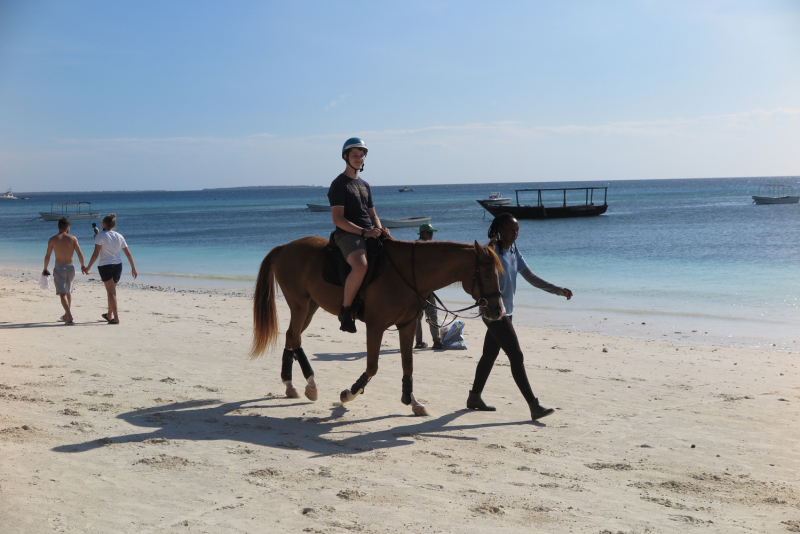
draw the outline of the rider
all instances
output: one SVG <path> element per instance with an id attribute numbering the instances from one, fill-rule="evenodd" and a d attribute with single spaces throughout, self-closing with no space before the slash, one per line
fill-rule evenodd
<path id="1" fill-rule="evenodd" d="M 339 316 L 341 330 L 352 333 L 357 332 L 351 309 L 352 303 L 360 287 L 367 270 L 366 238 L 376 238 L 390 235 L 389 230 L 382 227 L 375 210 L 369 184 L 359 177 L 358 173 L 364 169 L 364 161 L 368 151 L 366 144 L 359 138 L 350 138 L 343 144 L 342 157 L 346 163 L 346 169 L 332 183 L 327 194 L 331 207 L 332 218 L 335 225 L 334 240 L 352 269 L 345 280 L 343 304 Z"/>

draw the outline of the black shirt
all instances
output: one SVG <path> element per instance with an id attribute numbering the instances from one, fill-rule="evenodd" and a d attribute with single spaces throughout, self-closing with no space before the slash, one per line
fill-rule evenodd
<path id="1" fill-rule="evenodd" d="M 341 173 L 332 183 L 327 194 L 331 207 L 340 206 L 344 206 L 344 218 L 356 225 L 363 228 L 367 228 L 373 225 L 367 210 L 374 207 L 369 184 L 360 178 L 353 179 Z"/>

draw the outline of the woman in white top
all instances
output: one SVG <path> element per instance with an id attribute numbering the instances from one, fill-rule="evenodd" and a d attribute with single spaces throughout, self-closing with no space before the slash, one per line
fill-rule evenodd
<path id="1" fill-rule="evenodd" d="M 131 253 L 123 236 L 112 229 L 117 225 L 115 221 L 116 215 L 112 214 L 102 218 L 102 231 L 95 238 L 95 250 L 87 266 L 82 270 L 85 274 L 89 274 L 91 267 L 99 256 L 98 270 L 107 290 L 108 302 L 108 312 L 101 315 L 110 324 L 119 324 L 116 291 L 116 286 L 120 279 L 122 271 L 121 252 L 125 254 L 131 266 L 131 271 L 134 279 L 138 276 Z"/>
<path id="2" fill-rule="evenodd" d="M 531 418 L 535 420 L 553 413 L 554 409 L 543 407 L 532 391 L 524 365 L 524 359 L 512 321 L 516 283 L 516 278 L 518 273 L 530 284 L 549 293 L 565 297 L 569 300 L 574 295 L 569 289 L 556 286 L 536 276 L 528 266 L 515 244 L 519 233 L 519 222 L 511 215 L 503 212 L 494 219 L 488 233 L 504 269 L 499 281 L 506 315 L 495 321 L 483 320 L 487 327 L 482 356 L 477 365 L 474 382 L 467 401 L 467 408 L 476 410 L 495 411 L 494 407 L 485 404 L 481 397 L 484 387 L 501 348 L 509 358 L 512 376 L 530 408 Z"/>

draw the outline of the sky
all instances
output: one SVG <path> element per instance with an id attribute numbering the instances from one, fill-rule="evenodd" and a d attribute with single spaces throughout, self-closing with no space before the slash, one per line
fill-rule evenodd
<path id="1" fill-rule="evenodd" d="M 174 190 L 267 185 L 327 185 L 342 171 L 341 146 L 348 137 L 361 136 L 370 148 L 362 177 L 373 185 L 395 185 L 800 175 L 800 0 L 718 1 L 517 1 L 255 2 L 167 1 L 1 0 L 0 5 L 0 188 L 22 192 L 167 189 Z"/>

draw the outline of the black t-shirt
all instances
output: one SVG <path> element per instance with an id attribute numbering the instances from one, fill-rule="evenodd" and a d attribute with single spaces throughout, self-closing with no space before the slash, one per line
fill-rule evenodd
<path id="1" fill-rule="evenodd" d="M 371 227 L 372 223 L 367 210 L 374 207 L 370 187 L 367 182 L 359 178 L 353 179 L 341 173 L 332 183 L 327 194 L 331 207 L 338 206 L 344 206 L 344 218 L 361 228 Z"/>

